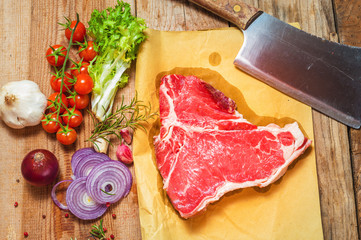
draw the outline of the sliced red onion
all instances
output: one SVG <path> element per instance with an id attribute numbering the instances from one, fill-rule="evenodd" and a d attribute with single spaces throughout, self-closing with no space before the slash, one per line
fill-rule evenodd
<path id="1" fill-rule="evenodd" d="M 72 155 L 71 162 L 71 167 L 74 172 L 74 170 L 79 161 L 81 161 L 83 157 L 84 157 L 96 152 L 94 149 L 95 148 L 82 148 L 78 150 Z"/>
<path id="2" fill-rule="evenodd" d="M 86 187 L 86 181 L 87 177 L 82 177 L 76 179 L 69 185 L 66 196 L 66 202 L 71 213 L 77 217 L 83 220 L 90 220 L 95 219 L 101 216 L 106 212 L 107 208 L 106 204 L 101 204 L 97 203 L 87 194 Z"/>
<path id="3" fill-rule="evenodd" d="M 128 168 L 122 163 L 118 161 L 110 160 L 112 161 L 106 161 L 99 164 L 90 172 L 87 178 L 86 185 L 86 189 L 90 197 L 95 201 L 102 204 L 111 203 L 116 202 L 129 193 L 132 183 L 132 176 Z"/>
<path id="4" fill-rule="evenodd" d="M 54 202 L 60 209 L 65 210 L 69 210 L 68 206 L 66 206 L 59 202 L 57 198 L 55 193 L 56 189 L 61 183 L 67 182 L 71 182 L 74 180 L 65 180 L 61 181 L 55 184 L 52 189 L 51 193 L 51 197 Z"/>
<path id="5" fill-rule="evenodd" d="M 95 152 L 82 158 L 77 164 L 75 168 L 73 171 L 74 175 L 76 178 L 88 176 L 89 172 L 97 165 L 102 162 L 111 160 L 106 154 L 100 153 Z"/>

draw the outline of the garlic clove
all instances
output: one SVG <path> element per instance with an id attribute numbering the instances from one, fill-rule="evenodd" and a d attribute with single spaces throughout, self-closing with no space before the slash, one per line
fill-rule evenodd
<path id="1" fill-rule="evenodd" d="M 100 138 L 97 138 L 94 143 L 93 146 L 96 152 L 98 152 L 102 153 L 107 154 L 108 149 L 109 145 L 110 137 L 108 136 L 104 137 L 107 139 Z"/>
<path id="2" fill-rule="evenodd" d="M 124 128 L 120 130 L 120 134 L 123 140 L 129 145 L 132 143 L 132 135 L 129 130 L 130 129 Z"/>
<path id="3" fill-rule="evenodd" d="M 130 164 L 133 163 L 133 158 L 131 149 L 126 145 L 124 144 L 120 144 L 122 145 L 119 145 L 116 152 L 116 156 L 118 160 L 126 164 Z"/>

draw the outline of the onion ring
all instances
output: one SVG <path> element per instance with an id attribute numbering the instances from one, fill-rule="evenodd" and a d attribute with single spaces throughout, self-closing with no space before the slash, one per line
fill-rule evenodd
<path id="1" fill-rule="evenodd" d="M 107 208 L 106 204 L 100 204 L 91 199 L 87 193 L 86 188 L 86 181 L 87 177 L 78 178 L 71 183 L 68 188 L 66 198 L 66 202 L 71 213 L 77 217 L 83 220 L 90 220 L 95 219 L 101 216 L 106 212 Z"/>
<path id="2" fill-rule="evenodd" d="M 128 168 L 122 163 L 118 161 L 113 160 L 100 163 L 92 169 L 87 178 L 86 185 L 86 190 L 91 198 L 95 201 L 102 204 L 111 203 L 116 202 L 129 193 L 132 183 L 132 176 Z M 105 189 L 108 189 L 109 191 L 105 193 Z"/>
<path id="3" fill-rule="evenodd" d="M 91 154 L 97 152 L 93 149 L 95 148 L 82 148 L 78 150 L 72 155 L 71 162 L 71 167 L 74 172 L 74 170 L 79 161 L 83 160 L 81 159 Z"/>
<path id="4" fill-rule="evenodd" d="M 83 177 L 87 176 L 92 169 L 97 165 L 102 162 L 112 160 L 105 154 L 95 152 L 97 153 L 93 153 L 82 158 L 81 159 L 73 170 L 74 175 L 76 178 Z"/>
<path id="5" fill-rule="evenodd" d="M 51 197 L 54 202 L 60 209 L 65 210 L 69 210 L 68 206 L 66 206 L 59 202 L 57 198 L 55 193 L 56 189 L 61 183 L 67 182 L 71 182 L 74 180 L 65 180 L 61 181 L 55 184 L 52 189 L 51 193 Z"/>

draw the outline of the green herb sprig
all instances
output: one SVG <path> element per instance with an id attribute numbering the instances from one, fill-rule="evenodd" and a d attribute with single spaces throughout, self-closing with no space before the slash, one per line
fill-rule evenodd
<path id="1" fill-rule="evenodd" d="M 124 96 L 122 96 L 121 104 L 114 112 L 107 115 L 103 121 L 98 122 L 94 114 L 90 113 L 92 117 L 94 126 L 95 126 L 90 137 L 87 141 L 89 141 L 93 143 L 95 147 L 99 148 L 97 144 L 98 139 L 102 139 L 111 144 L 109 139 L 112 135 L 116 136 L 120 141 L 121 139 L 120 130 L 126 128 L 130 128 L 134 130 L 138 128 L 145 130 L 143 124 L 157 115 L 157 113 L 151 113 L 151 105 L 146 105 L 138 99 L 136 94 L 129 104 L 126 104 L 124 100 Z"/>
<path id="2" fill-rule="evenodd" d="M 100 240 L 102 240 L 106 239 L 106 238 L 103 226 L 103 219 L 101 219 L 99 225 L 93 225 L 91 230 L 90 233 L 93 237 L 98 238 Z"/>

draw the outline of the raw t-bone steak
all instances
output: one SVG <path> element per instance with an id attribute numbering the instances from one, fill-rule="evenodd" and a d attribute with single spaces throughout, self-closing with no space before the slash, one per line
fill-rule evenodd
<path id="1" fill-rule="evenodd" d="M 183 218 L 189 218 L 205 208 L 210 203 L 216 201 L 227 192 L 241 188 L 257 186 L 264 187 L 279 179 L 285 172 L 292 161 L 302 154 L 311 143 L 309 139 L 305 138 L 298 126 L 297 123 L 289 124 L 282 128 L 274 124 L 263 127 L 254 125 L 246 120 L 235 110 L 236 106 L 235 102 L 208 84 L 194 76 L 168 75 L 162 78 L 159 93 L 161 126 L 159 135 L 155 137 L 155 146 L 157 165 L 163 179 L 164 187 L 174 207 Z"/>

